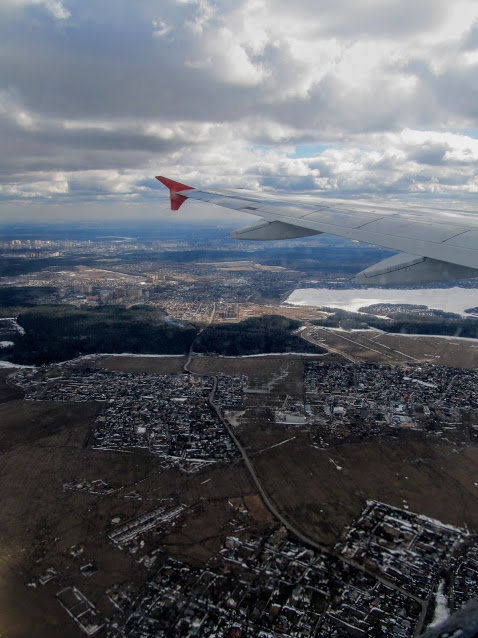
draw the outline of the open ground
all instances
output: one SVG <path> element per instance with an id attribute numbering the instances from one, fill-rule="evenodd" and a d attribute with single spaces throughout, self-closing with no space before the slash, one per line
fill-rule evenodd
<path id="1" fill-rule="evenodd" d="M 332 352 L 341 354 L 350 361 L 363 362 L 372 362 L 388 364 L 402 364 L 426 361 L 441 365 L 465 368 L 471 368 L 478 367 L 478 340 L 472 339 L 461 339 L 457 337 L 446 337 L 387 333 L 377 330 L 359 330 L 347 331 L 339 329 L 315 327 L 302 330 L 302 336 L 308 340 L 327 349 Z"/>

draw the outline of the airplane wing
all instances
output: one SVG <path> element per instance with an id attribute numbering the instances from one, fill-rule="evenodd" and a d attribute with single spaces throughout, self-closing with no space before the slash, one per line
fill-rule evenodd
<path id="1" fill-rule="evenodd" d="M 159 176 L 158 180 L 170 190 L 172 210 L 177 210 L 188 199 L 206 202 L 260 217 L 261 221 L 251 226 L 231 233 L 231 238 L 251 240 L 272 240 L 296 238 L 325 233 L 376 245 L 401 252 L 362 271 L 354 278 L 357 283 L 371 285 L 413 285 L 439 281 L 448 281 L 478 276 L 478 215 L 438 209 L 422 208 L 418 210 L 336 200 L 323 200 L 316 203 L 300 203 L 292 201 L 279 201 L 258 196 L 248 197 L 236 192 L 202 190 Z"/>

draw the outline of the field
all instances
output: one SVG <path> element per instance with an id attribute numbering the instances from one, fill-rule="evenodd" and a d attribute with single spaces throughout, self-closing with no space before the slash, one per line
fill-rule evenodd
<path id="1" fill-rule="evenodd" d="M 358 332 L 348 332 L 326 328 L 315 327 L 314 329 L 308 328 L 303 331 L 302 336 L 312 342 L 317 343 L 331 352 L 339 354 L 351 362 L 380 363 L 401 363 L 413 361 L 410 357 L 401 354 L 383 346 L 376 346 L 370 339 L 371 335 L 368 331 Z"/>
<path id="2" fill-rule="evenodd" d="M 387 364 L 398 364 L 417 363 L 421 361 L 427 361 L 440 365 L 445 365 L 466 368 L 478 367 L 478 340 L 430 336 L 391 334 L 376 330 L 356 331 L 347 331 L 314 327 L 312 337 L 310 327 L 303 332 L 303 336 L 334 352 L 343 354 L 349 360 L 359 362 L 373 362 Z"/>
<path id="3" fill-rule="evenodd" d="M 468 369 L 478 367 L 478 340 L 470 340 L 455 338 L 423 337 L 411 335 L 407 336 L 381 333 L 373 342 L 383 344 L 408 354 L 420 360 L 433 362 L 437 364 L 464 368 Z"/>
<path id="4" fill-rule="evenodd" d="M 179 374 L 183 372 L 183 367 L 187 359 L 187 356 L 154 356 L 148 357 L 121 355 L 116 356 L 106 356 L 97 360 L 96 365 L 98 367 L 119 372 L 143 372 L 159 374 Z"/>
<path id="5" fill-rule="evenodd" d="M 261 390 L 267 395 L 272 388 L 277 392 L 286 392 L 290 394 L 294 392 L 302 393 L 303 361 L 308 360 L 323 360 L 323 355 L 311 356 L 305 356 L 292 355 L 275 355 L 244 357 L 217 357 L 195 356 L 190 365 L 190 371 L 199 374 L 214 374 L 221 373 L 236 376 L 243 375 L 247 376 L 247 388 Z"/>
<path id="6" fill-rule="evenodd" d="M 277 305 L 263 305 L 242 303 L 238 305 L 238 314 L 240 320 L 250 317 L 255 317 L 263 315 L 278 314 L 294 320 L 311 320 L 324 319 L 328 314 L 311 306 L 287 306 L 283 304 Z"/>
<path id="7" fill-rule="evenodd" d="M 404 439 L 340 446 L 333 449 L 321 450 L 313 447 L 300 436 L 289 443 L 274 447 L 254 456 L 254 465 L 267 492 L 285 516 L 296 523 L 310 537 L 320 542 L 331 544 L 339 539 L 345 526 L 360 514 L 367 499 L 373 498 L 398 507 L 403 507 L 458 526 L 468 525 L 471 530 L 478 531 L 478 489 L 476 485 L 476 465 L 478 461 L 478 446 L 474 445 L 457 451 L 451 445 Z"/>
<path id="8" fill-rule="evenodd" d="M 8 368 L 4 369 L 0 369 L 0 403 L 14 399 L 17 399 L 23 397 L 23 392 L 9 384 L 7 380 L 8 376 L 12 374 L 12 370 Z"/>

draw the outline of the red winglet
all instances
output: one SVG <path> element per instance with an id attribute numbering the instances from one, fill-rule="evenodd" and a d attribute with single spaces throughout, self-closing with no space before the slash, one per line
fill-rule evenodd
<path id="1" fill-rule="evenodd" d="M 160 176 L 156 176 L 156 180 L 157 179 L 170 190 L 171 210 L 175 211 L 178 210 L 187 198 L 187 197 L 180 195 L 178 191 L 190 190 L 194 190 L 194 188 L 174 181 L 165 177 Z"/>

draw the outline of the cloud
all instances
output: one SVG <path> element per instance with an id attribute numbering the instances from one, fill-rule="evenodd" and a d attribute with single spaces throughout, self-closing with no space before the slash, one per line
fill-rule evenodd
<path id="1" fill-rule="evenodd" d="M 71 16 L 69 11 L 61 0 L 4 0 L 7 5 L 11 4 L 14 6 L 20 7 L 39 6 L 46 10 L 55 20 L 65 20 Z"/>
<path id="2" fill-rule="evenodd" d="M 362 0 L 296 0 L 235 0 L 227 4 L 208 0 L 163 0 L 159 11 L 156 0 L 134 3 L 118 0 L 72 2 L 56 0 L 5 0 L 0 5 L 0 180 L 2 201 L 33 200 L 74 204 L 89 201 L 157 201 L 159 191 L 153 177 L 159 171 L 196 184 L 259 189 L 269 192 L 300 191 L 317 195 L 371 196 L 418 195 L 452 197 L 476 192 L 478 180 L 478 7 L 473 0 L 439 0 Z"/>

